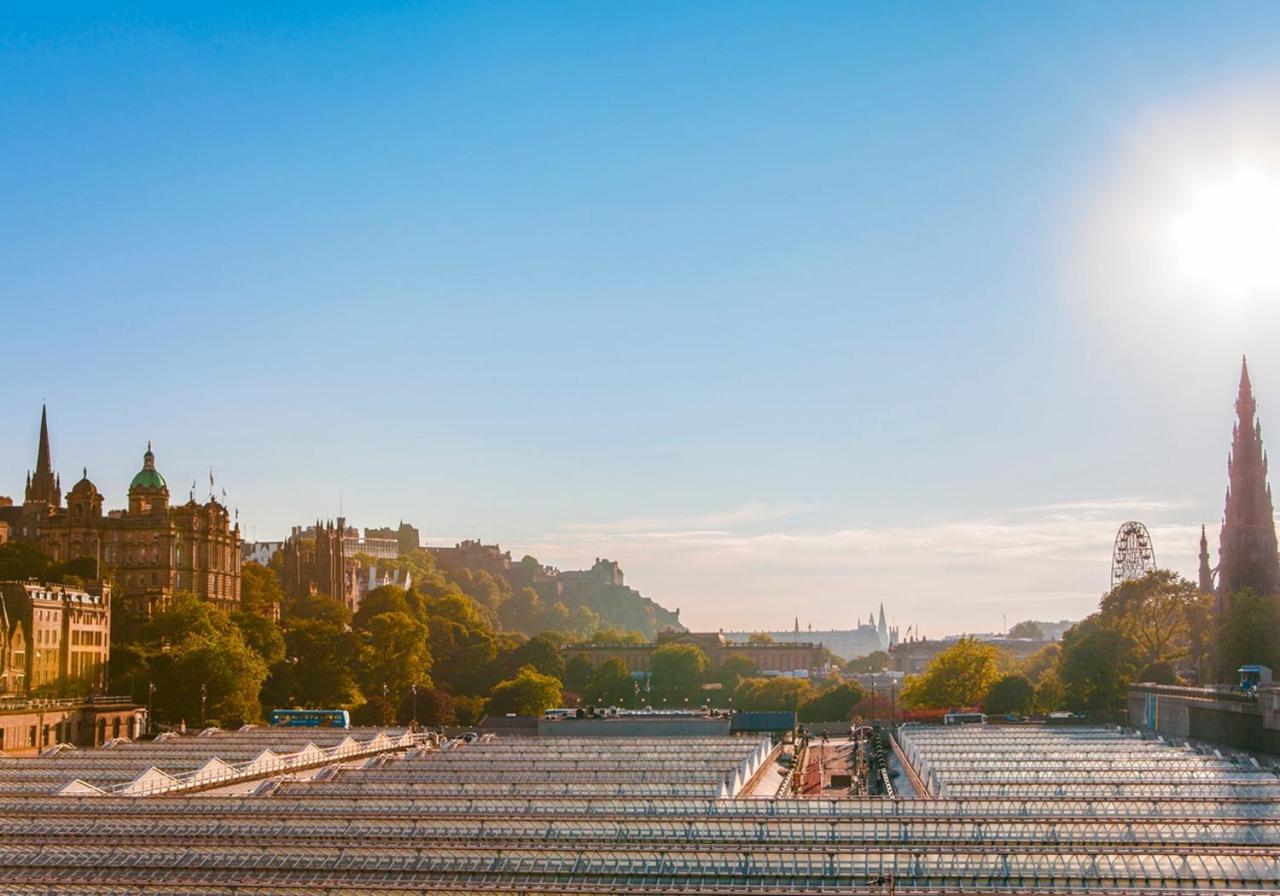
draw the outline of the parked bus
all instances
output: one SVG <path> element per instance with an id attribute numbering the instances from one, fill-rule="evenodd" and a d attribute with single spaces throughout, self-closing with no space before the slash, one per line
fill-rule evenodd
<path id="1" fill-rule="evenodd" d="M 949 712 L 944 717 L 943 722 L 947 725 L 974 724 L 986 724 L 987 720 L 987 716 L 980 712 Z"/>
<path id="2" fill-rule="evenodd" d="M 317 727 L 350 728 L 349 713 L 345 710 L 283 709 L 275 709 L 269 715 L 269 722 L 271 726 L 287 727 Z"/>

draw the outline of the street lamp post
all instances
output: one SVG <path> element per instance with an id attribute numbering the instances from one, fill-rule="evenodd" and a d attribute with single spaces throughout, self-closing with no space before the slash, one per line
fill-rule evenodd
<path id="1" fill-rule="evenodd" d="M 148 681 L 147 711 L 147 734 L 149 735 L 153 732 L 152 713 L 153 696 L 156 690 L 154 682 Z"/>
<path id="2" fill-rule="evenodd" d="M 203 729 L 205 725 L 206 703 L 207 697 L 207 686 L 205 682 L 202 682 L 200 688 L 200 727 Z"/>
<path id="3" fill-rule="evenodd" d="M 417 691 L 416 683 L 411 684 L 412 702 L 412 726 L 415 731 L 418 726 L 418 714 Z"/>

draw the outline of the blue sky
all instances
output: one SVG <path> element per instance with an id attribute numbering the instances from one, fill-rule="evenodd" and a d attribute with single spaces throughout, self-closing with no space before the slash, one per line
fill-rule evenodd
<path id="1" fill-rule="evenodd" d="M 359 526 L 414 520 L 434 542 L 481 536 L 568 568 L 614 556 L 634 584 L 699 628 L 850 624 L 884 600 L 891 617 L 930 633 L 999 628 L 1003 618 L 1083 616 L 1106 583 L 1113 531 L 1131 516 L 1152 524 L 1161 563 L 1191 574 L 1199 523 L 1219 519 L 1239 354 L 1250 352 L 1264 426 L 1280 417 L 1275 295 L 1262 290 L 1231 307 L 1209 295 L 1172 303 L 1098 222 L 1128 219 L 1112 208 L 1188 135 L 1239 133 L 1272 165 L 1280 12 L 1271 4 L 440 4 L 311 10 L 223 4 L 202 12 L 143 6 L 10 10 L 0 25 L 0 302 L 10 360 L 0 412 L 0 493 L 19 494 L 46 398 L 65 486 L 85 467 L 116 507 L 149 439 L 176 493 L 213 470 L 250 537 L 279 538 L 292 523 L 345 512 Z"/>

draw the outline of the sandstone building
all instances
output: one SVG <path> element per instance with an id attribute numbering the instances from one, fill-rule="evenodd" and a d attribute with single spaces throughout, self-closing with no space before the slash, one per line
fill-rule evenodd
<path id="1" fill-rule="evenodd" d="M 147 615 L 166 604 L 177 591 L 190 591 L 226 610 L 238 608 L 240 597 L 241 540 L 238 524 L 234 524 L 226 507 L 211 496 L 205 504 L 195 501 L 194 492 L 186 503 L 171 506 L 168 484 L 156 467 L 150 444 L 144 454 L 142 467 L 128 486 L 128 509 L 105 511 L 105 499 L 86 473 L 70 490 L 63 507 L 60 479 L 53 471 L 46 413 L 42 413 L 36 469 L 29 477 L 22 506 L 0 506 L 0 519 L 9 524 L 9 538 L 37 545 L 57 562 L 86 558 L 94 563 L 96 572 L 113 576 L 119 608 Z"/>

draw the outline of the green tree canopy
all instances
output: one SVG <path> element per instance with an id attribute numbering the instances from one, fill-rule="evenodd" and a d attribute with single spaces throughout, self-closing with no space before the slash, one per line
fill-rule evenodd
<path id="1" fill-rule="evenodd" d="M 1226 604 L 1226 609 L 1218 623 L 1217 646 L 1220 680 L 1232 681 L 1236 671 L 1241 665 L 1259 663 L 1280 671 L 1280 599 L 1273 595 L 1262 596 L 1249 589 L 1243 589 L 1230 597 Z"/>
<path id="2" fill-rule="evenodd" d="M 889 655 L 884 651 L 877 650 L 864 657 L 856 658 L 848 661 L 845 665 L 845 671 L 851 674 L 880 672 L 888 669 L 890 661 Z"/>
<path id="3" fill-rule="evenodd" d="M 771 678 L 750 678 L 741 680 L 734 692 L 734 710 L 767 711 L 798 710 L 801 705 L 809 702 L 815 697 L 814 686 L 808 680 L 781 677 Z"/>
<path id="4" fill-rule="evenodd" d="M 635 683 L 622 660 L 615 657 L 604 661 L 591 675 L 585 690 L 581 695 L 585 703 L 601 706 L 628 706 L 635 701 Z"/>
<path id="5" fill-rule="evenodd" d="M 561 638 L 550 632 L 543 632 L 525 641 L 507 654 L 504 659 L 505 672 L 508 677 L 525 665 L 531 665 L 539 672 L 563 680 L 565 673 L 566 663 L 560 650 Z"/>
<path id="6" fill-rule="evenodd" d="M 1057 673 L 1068 708 L 1079 711 L 1112 711 L 1120 707 L 1126 698 L 1128 684 L 1135 670 L 1135 643 L 1127 635 L 1103 623 L 1098 613 L 1071 627 L 1064 635 Z"/>
<path id="7" fill-rule="evenodd" d="M 212 724 L 235 725 L 258 720 L 260 716 L 258 696 L 267 672 L 264 660 L 246 644 L 239 628 L 232 624 L 226 614 L 189 592 L 178 592 L 166 608 L 155 614 L 143 628 L 141 646 L 144 655 L 146 678 L 156 686 L 152 709 L 159 720 L 170 722 L 186 721 L 190 725 Z"/>
<path id="8" fill-rule="evenodd" d="M 748 656 L 740 652 L 730 652 L 723 655 L 719 664 L 712 668 L 708 674 L 709 678 L 721 684 L 723 688 L 731 692 L 742 679 L 758 676 L 759 670 L 757 663 Z"/>
<path id="9" fill-rule="evenodd" d="M 981 703 L 984 712 L 995 715 L 1032 713 L 1035 707 L 1035 687 L 1026 677 L 1019 674 L 1010 674 L 1002 677 L 992 684 Z"/>
<path id="10" fill-rule="evenodd" d="M 1028 639 L 1040 641 L 1044 640 L 1044 633 L 1038 622 L 1027 620 L 1015 624 L 1009 631 L 1007 637 L 1017 639 Z"/>
<path id="11" fill-rule="evenodd" d="M 582 695 L 587 687 L 592 674 L 594 670 L 591 661 L 581 654 L 573 655 L 566 663 L 563 683 L 567 689 L 577 694 Z"/>
<path id="12" fill-rule="evenodd" d="M 686 699 L 692 702 L 700 702 L 700 689 L 708 663 L 705 653 L 694 644 L 676 643 L 667 643 L 656 648 L 651 658 L 651 689 L 654 696 L 660 700 L 664 698 L 673 704 Z"/>
<path id="13" fill-rule="evenodd" d="M 1133 663 L 1140 666 L 1164 662 L 1175 664 L 1189 657 L 1198 665 L 1202 654 L 1208 654 L 1212 597 L 1200 592 L 1193 583 L 1168 570 L 1155 570 L 1139 579 L 1123 582 L 1102 597 L 1097 623 L 1124 636 L 1132 642 L 1134 652 Z"/>
<path id="14" fill-rule="evenodd" d="M 854 708 L 867 697 L 867 691 L 854 681 L 846 681 L 827 688 L 816 696 L 800 705 L 798 711 L 798 718 L 802 721 L 814 722 L 833 721 L 850 721 Z"/>
<path id="15" fill-rule="evenodd" d="M 486 706 L 486 712 L 499 716 L 511 713 L 524 716 L 539 716 L 548 709 L 556 707 L 561 699 L 561 683 L 558 679 L 538 672 L 531 666 L 526 666 L 518 671 L 515 677 L 498 683 L 493 689 Z"/>
<path id="16" fill-rule="evenodd" d="M 904 706 L 921 709 L 942 709 L 977 706 L 1000 675 L 999 666 L 999 651 L 993 646 L 969 637 L 960 639 L 937 654 L 921 674 L 907 678 L 901 695 Z"/>

